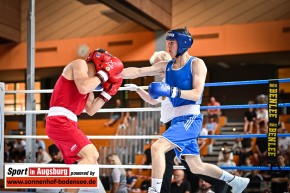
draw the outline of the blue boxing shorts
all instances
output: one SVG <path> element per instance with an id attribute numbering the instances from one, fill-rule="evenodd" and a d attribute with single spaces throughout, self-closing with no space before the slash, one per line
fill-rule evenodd
<path id="1" fill-rule="evenodd" d="M 173 149 L 175 150 L 176 156 L 180 159 L 182 159 L 182 156 L 187 155 L 200 155 L 199 147 L 197 141 L 197 139 L 200 133 L 202 126 L 203 118 L 203 114 L 198 114 L 200 115 L 189 115 L 181 116 L 177 117 L 172 120 L 171 125 L 163 134 L 162 137 L 164 138 L 177 147 Z"/>

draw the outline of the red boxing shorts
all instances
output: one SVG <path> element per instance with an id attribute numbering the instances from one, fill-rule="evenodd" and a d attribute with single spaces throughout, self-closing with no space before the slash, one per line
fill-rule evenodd
<path id="1" fill-rule="evenodd" d="M 77 155 L 82 148 L 89 144 L 92 144 L 90 140 L 87 137 L 78 127 L 78 123 L 69 119 L 65 116 L 60 115 L 62 116 L 48 116 L 46 119 L 46 132 L 49 138 L 52 140 L 62 153 L 64 160 L 66 164 L 72 164 L 74 163 L 81 158 Z"/>

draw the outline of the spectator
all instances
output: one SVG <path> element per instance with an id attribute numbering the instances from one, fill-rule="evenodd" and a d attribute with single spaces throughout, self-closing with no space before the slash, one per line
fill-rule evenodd
<path id="1" fill-rule="evenodd" d="M 251 170 L 250 172 L 245 175 L 245 177 L 249 178 L 250 180 L 249 184 L 246 190 L 250 191 L 251 192 L 260 192 L 262 187 L 261 186 L 261 185 L 263 181 L 263 177 L 260 175 L 258 170 Z"/>
<path id="2" fill-rule="evenodd" d="M 288 182 L 287 187 L 288 193 L 290 193 L 290 179 L 288 179 Z"/>
<path id="3" fill-rule="evenodd" d="M 219 126 L 214 115 L 210 115 L 209 117 L 209 121 L 207 122 L 205 126 L 208 131 L 208 134 L 211 135 L 215 135 L 218 129 L 218 125 Z M 213 149 L 214 139 L 212 138 L 210 138 L 210 142 L 208 147 L 209 153 L 212 153 Z"/>
<path id="4" fill-rule="evenodd" d="M 36 139 L 35 149 L 36 148 L 37 150 L 40 145 L 44 151 L 45 149 L 46 151 L 46 146 L 44 141 L 40 139 Z"/>
<path id="5" fill-rule="evenodd" d="M 267 154 L 267 138 L 257 138 L 256 143 L 256 153 L 254 153 L 254 157 L 255 159 L 260 165 L 264 165 L 265 160 L 266 162 Z M 265 123 L 261 124 L 262 129 L 261 127 L 262 134 L 267 134 L 268 132 L 268 130 L 264 124 Z"/>
<path id="6" fill-rule="evenodd" d="M 201 179 L 200 178 L 198 183 L 199 185 L 199 191 L 196 193 L 215 193 L 210 189 L 212 188 L 211 184 L 210 184 L 205 181 Z"/>
<path id="7" fill-rule="evenodd" d="M 140 188 L 142 192 L 147 193 L 149 186 L 150 188 L 151 183 L 151 179 L 146 179 L 142 181 L 141 186 Z"/>
<path id="8" fill-rule="evenodd" d="M 154 140 L 150 140 L 149 143 L 149 147 L 145 149 L 142 157 L 141 164 L 142 165 L 151 165 L 152 163 L 151 147 L 154 142 Z M 139 175 L 143 175 L 142 173 L 142 169 L 139 169 Z M 143 169 L 143 171 L 147 171 L 147 169 Z"/>
<path id="9" fill-rule="evenodd" d="M 284 88 L 283 90 L 282 88 L 279 93 L 279 103 L 286 103 L 290 101 L 290 94 L 285 92 Z M 287 107 L 282 107 L 281 110 L 280 114 L 284 114 L 283 115 L 287 114 Z"/>
<path id="10" fill-rule="evenodd" d="M 52 164 L 65 164 L 62 153 L 61 152 L 55 144 L 53 144 L 49 146 L 48 149 L 49 155 L 50 155 L 52 159 L 49 163 Z"/>
<path id="11" fill-rule="evenodd" d="M 278 144 L 279 152 L 286 155 L 290 155 L 290 137 L 281 137 L 280 139 L 279 137 Z M 286 134 L 287 132 L 287 130 L 285 129 L 278 129 L 279 133 L 282 133 Z"/>
<path id="12" fill-rule="evenodd" d="M 264 170 L 260 171 L 260 173 L 261 177 L 262 175 L 263 181 L 263 186 L 264 192 L 269 193 L 271 193 L 270 189 L 271 187 L 271 179 L 272 171 L 267 170 Z M 268 164 L 264 166 L 269 166 Z"/>
<path id="13" fill-rule="evenodd" d="M 211 116 L 213 116 L 217 118 L 217 122 L 219 122 L 219 116 L 222 114 L 220 109 L 218 108 L 216 109 L 209 109 L 207 110 L 208 114 L 208 118 Z M 216 101 L 215 97 L 212 96 L 210 99 L 209 104 L 208 102 L 208 106 L 220 106 L 220 103 L 217 101 Z"/>
<path id="14" fill-rule="evenodd" d="M 173 176 L 174 181 L 171 185 L 171 193 L 190 193 L 191 189 L 191 183 L 186 180 L 184 171 L 182 170 L 176 169 L 178 170 L 174 170 Z"/>
<path id="15" fill-rule="evenodd" d="M 243 138 L 241 139 L 242 149 L 241 147 L 239 158 L 240 158 L 239 163 L 239 165 L 245 165 L 245 159 L 250 156 L 253 155 L 253 150 L 252 152 L 253 146 L 253 142 L 252 138 Z M 245 133 L 248 134 L 250 133 Z"/>
<path id="16" fill-rule="evenodd" d="M 130 191 L 134 189 L 137 181 L 137 177 L 133 175 L 132 170 L 133 169 L 127 169 L 126 171 L 126 175 L 127 185 L 128 191 Z"/>
<path id="17" fill-rule="evenodd" d="M 129 127 L 129 123 L 130 125 L 129 121 L 133 118 L 131 117 L 129 112 L 126 112 L 124 116 L 122 126 L 126 128 Z"/>
<path id="18" fill-rule="evenodd" d="M 244 116 L 244 132 L 247 133 L 247 132 L 252 133 L 253 126 L 256 120 L 257 114 L 256 116 L 256 112 L 252 109 L 254 108 L 249 108 L 249 109 L 245 111 Z M 253 101 L 249 101 L 248 104 L 252 104 L 254 103 Z"/>
<path id="19" fill-rule="evenodd" d="M 14 143 L 14 147 L 13 149 L 14 153 L 13 151 L 15 161 L 18 162 L 23 162 L 25 158 L 26 150 L 25 152 L 26 148 L 26 141 L 23 139 L 16 139 L 16 143 Z"/>
<path id="20" fill-rule="evenodd" d="M 38 147 L 37 158 L 37 163 L 48 163 L 52 161 L 52 159 L 48 153 L 44 150 L 43 150 L 41 146 Z"/>
<path id="21" fill-rule="evenodd" d="M 129 123 L 130 125 L 129 121 L 132 119 L 129 112 L 125 112 L 127 113 L 124 113 L 124 115 L 122 123 L 121 122 L 117 128 L 116 133 L 115 135 L 119 135 L 121 130 L 123 129 L 124 130 L 129 127 Z M 121 133 L 122 135 L 122 132 Z"/>
<path id="22" fill-rule="evenodd" d="M 207 140 L 207 138 L 200 138 L 199 136 L 198 141 L 199 148 L 202 152 L 203 148 L 206 148 Z M 200 134 L 200 135 L 204 136 L 208 135 L 208 130 L 206 128 L 202 128 Z"/>
<path id="23" fill-rule="evenodd" d="M 128 193 L 127 185 L 126 180 L 126 173 L 124 169 L 122 168 L 112 168 L 114 169 L 109 169 L 111 170 L 110 177 L 111 189 L 110 193 Z M 111 165 L 122 165 L 122 163 L 120 159 L 117 154 L 116 156 L 114 153 L 107 156 L 107 162 Z"/>
<path id="24" fill-rule="evenodd" d="M 219 153 L 218 157 L 218 161 L 222 161 L 224 157 L 223 155 L 223 151 L 229 149 L 229 146 L 227 142 L 224 142 L 222 145 L 221 151 Z M 233 157 L 233 152 L 231 151 L 229 155 L 229 158 L 232 162 L 234 158 Z"/>
<path id="25" fill-rule="evenodd" d="M 108 122 L 107 122 L 103 124 L 107 127 L 113 126 L 119 119 L 123 119 L 124 115 L 124 113 L 122 112 L 111 112 L 110 118 Z M 115 109 L 116 108 L 121 108 L 122 106 L 121 100 L 120 99 L 116 99 Z"/>
<path id="26" fill-rule="evenodd" d="M 142 165 L 151 165 L 152 163 L 151 148 L 151 147 L 154 142 L 154 140 L 150 140 L 150 146 L 146 149 L 145 149 L 142 161 L 142 163 L 141 161 Z"/>
<path id="27" fill-rule="evenodd" d="M 218 162 L 217 165 L 220 166 L 236 166 L 236 163 L 230 160 L 230 153 L 232 152 L 231 149 L 227 148 L 222 151 L 223 155 L 223 160 Z M 233 169 L 234 170 L 226 170 L 230 173 L 234 175 L 239 175 L 239 172 L 237 170 Z"/>
<path id="28" fill-rule="evenodd" d="M 245 165 L 244 166 L 252 167 L 253 165 L 250 158 L 248 156 L 245 160 Z M 241 176 L 246 177 L 251 174 L 251 171 L 253 170 L 242 170 L 241 172 Z"/>
<path id="29" fill-rule="evenodd" d="M 4 163 L 8 163 L 11 162 L 10 152 L 9 149 L 11 147 L 8 146 L 8 142 L 5 138 L 4 143 Z"/>
<path id="30" fill-rule="evenodd" d="M 206 176 L 202 175 L 197 175 L 193 173 L 188 169 L 182 171 L 185 173 L 186 181 L 190 182 L 191 190 L 190 192 L 192 192 L 196 193 L 199 189 L 199 184 L 198 186 L 199 179 L 203 179 L 212 180 L 211 178 L 207 178 Z M 187 167 L 185 162 L 177 157 L 178 156 L 175 156 L 174 161 L 174 165 L 178 166 L 182 166 Z M 214 181 L 212 182 L 215 183 L 214 189 L 215 187 L 217 190 L 217 191 L 226 189 L 225 188 L 225 187 L 229 189 L 228 186 L 229 185 L 219 184 L 218 183 Z M 200 135 L 205 135 L 202 133 L 206 131 L 206 130 L 204 127 L 200 133 Z M 199 140 L 201 139 L 205 139 L 206 141 L 206 138 L 198 138 Z M 160 191 L 166 193 L 169 191 Z M 174 174 L 174 169 L 173 172 Z"/>
<path id="31" fill-rule="evenodd" d="M 285 170 L 278 170 L 273 173 L 271 180 L 271 189 L 273 193 L 282 193 L 287 192 L 287 183 L 289 179 L 289 171 Z M 286 166 L 285 162 L 285 158 L 283 154 L 282 156 L 281 153 L 278 157 L 278 163 L 280 167 L 282 167 Z"/>
<path id="32" fill-rule="evenodd" d="M 278 127 L 278 129 L 285 130 L 286 130 L 286 127 L 284 122 L 282 121 L 281 120 L 279 116 Z"/>
<path id="33" fill-rule="evenodd" d="M 6 140 L 5 138 L 4 143 L 4 149 L 5 147 L 4 152 L 5 150 L 4 155 L 4 161 L 6 161 L 8 163 L 14 163 L 18 157 L 19 156 L 15 154 L 19 154 L 17 153 L 19 152 L 14 149 L 15 147 L 15 141 L 13 140 Z"/>
<path id="34" fill-rule="evenodd" d="M 25 150 L 26 146 L 26 141 L 23 139 L 16 139 L 16 143 L 14 143 L 14 148 L 20 151 L 23 150 Z"/>
<path id="35" fill-rule="evenodd" d="M 260 104 L 267 104 L 268 102 L 268 97 L 265 95 L 263 94 L 261 94 L 257 96 L 257 103 Z"/>
<path id="36" fill-rule="evenodd" d="M 241 144 L 242 138 L 237 138 L 236 137 L 235 142 L 232 148 L 233 150 L 233 154 L 236 155 L 240 155 L 240 154 L 242 147 L 242 142 Z"/>
<path id="37" fill-rule="evenodd" d="M 257 119 L 256 117 L 256 122 L 257 134 L 261 133 L 260 132 L 260 127 L 262 124 L 267 125 L 268 125 L 268 110 L 264 108 L 260 108 L 256 111 Z"/>

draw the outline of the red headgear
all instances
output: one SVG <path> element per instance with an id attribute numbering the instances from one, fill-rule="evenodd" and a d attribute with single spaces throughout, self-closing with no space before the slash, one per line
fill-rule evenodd
<path id="1" fill-rule="evenodd" d="M 96 50 L 90 53 L 86 60 L 86 62 L 92 62 L 94 63 L 96 68 L 96 72 L 97 72 L 102 69 L 102 67 L 103 63 L 107 63 L 106 71 L 109 71 L 114 68 L 116 72 L 117 69 L 117 74 L 121 73 L 124 67 L 122 62 L 116 57 L 112 55 L 105 50 L 101 49 L 96 49 Z"/>

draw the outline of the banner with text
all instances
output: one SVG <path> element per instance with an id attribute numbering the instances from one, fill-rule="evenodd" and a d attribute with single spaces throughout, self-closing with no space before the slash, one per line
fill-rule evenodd
<path id="1" fill-rule="evenodd" d="M 276 80 L 269 80 L 269 84 L 268 87 L 269 91 L 268 108 L 268 120 L 269 118 L 268 125 L 268 133 L 267 137 L 268 141 L 268 149 L 267 153 L 268 163 L 271 164 L 276 164 L 277 162 L 277 155 L 278 139 L 277 135 L 278 131 L 277 132 L 278 127 L 279 117 L 278 109 L 279 99 L 279 82 Z"/>
<path id="2" fill-rule="evenodd" d="M 98 165 L 76 165 L 54 164 L 5 164 L 5 188 L 68 188 L 99 188 L 99 169 Z"/>

